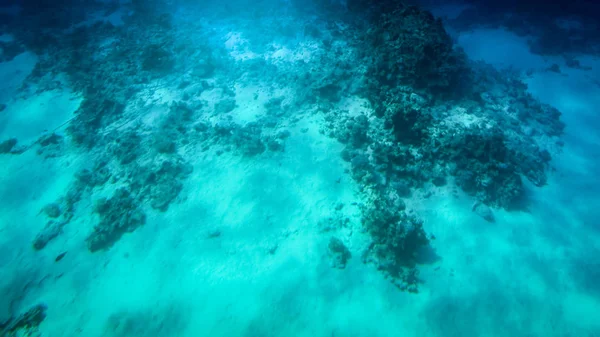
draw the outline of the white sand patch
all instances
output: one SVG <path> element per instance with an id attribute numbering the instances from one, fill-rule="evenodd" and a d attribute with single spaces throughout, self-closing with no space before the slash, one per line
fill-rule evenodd
<path id="1" fill-rule="evenodd" d="M 454 107 L 450 115 L 444 119 L 443 123 L 450 126 L 461 126 L 466 128 L 470 128 L 474 126 L 480 125 L 489 128 L 492 126 L 484 119 L 468 113 L 465 108 L 458 107 Z"/>
<path id="2" fill-rule="evenodd" d="M 230 113 L 236 123 L 244 125 L 244 124 L 255 121 L 265 113 L 264 105 L 268 101 L 269 96 L 265 89 L 257 85 L 247 86 L 236 84 L 235 89 L 235 98 L 237 107 Z"/>
<path id="3" fill-rule="evenodd" d="M 43 134 L 47 132 L 51 132 L 62 126 L 74 116 L 74 112 L 79 106 L 81 99 L 73 96 L 70 92 L 58 91 L 48 91 L 24 100 L 18 100 L 8 106 L 2 115 L 2 126 L 0 126 L 0 134 L 2 138 L 16 137 L 21 143 L 26 144 L 32 143 Z"/>
<path id="4" fill-rule="evenodd" d="M 288 48 L 288 47 L 276 44 L 272 44 L 270 49 L 274 50 L 273 51 L 265 55 L 265 59 L 272 62 L 276 64 L 279 63 L 307 62 L 311 61 L 313 54 L 317 52 L 319 47 L 317 43 L 313 42 L 303 43 L 297 45 L 293 50 Z"/>
<path id="5" fill-rule="evenodd" d="M 152 128 L 154 127 L 158 127 L 160 123 L 168 114 L 169 109 L 161 105 L 152 105 L 149 110 L 149 111 L 145 113 L 141 119 L 142 123 L 148 127 Z"/>
<path id="6" fill-rule="evenodd" d="M 344 97 L 339 104 L 340 109 L 348 111 L 348 115 L 354 117 L 362 115 L 368 116 L 372 113 L 372 109 L 370 108 L 370 104 L 367 99 L 355 96 L 349 97 Z"/>
<path id="7" fill-rule="evenodd" d="M 250 44 L 248 40 L 243 38 L 241 32 L 230 32 L 226 34 L 224 43 L 225 47 L 229 52 L 231 57 L 238 61 L 243 61 L 261 57 L 255 53 L 250 50 Z"/>

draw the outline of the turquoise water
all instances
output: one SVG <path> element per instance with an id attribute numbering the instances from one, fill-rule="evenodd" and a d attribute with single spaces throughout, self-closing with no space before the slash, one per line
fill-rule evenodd
<path id="1" fill-rule="evenodd" d="M 582 66 L 574 68 L 563 55 L 534 55 L 525 38 L 499 26 L 448 32 L 470 61 L 482 61 L 501 71 L 480 70 L 486 76 L 499 76 L 482 90 L 494 99 L 472 99 L 466 94 L 438 95 L 429 78 L 407 76 L 405 82 L 379 78 L 365 53 L 386 51 L 387 45 L 360 45 L 364 27 L 328 8 L 299 8 L 293 3 L 261 3 L 224 6 L 204 3 L 93 5 L 66 27 L 44 26 L 36 21 L 11 21 L 3 27 L 0 73 L 0 142 L 5 150 L 0 156 L 0 336 L 406 336 L 600 336 L 600 226 L 598 222 L 600 155 L 597 109 L 600 104 L 600 59 L 593 55 L 575 54 Z M 509 150 L 505 162 L 493 160 L 501 172 L 533 158 L 530 170 L 517 169 L 523 193 L 505 203 L 506 180 L 494 180 L 472 167 L 460 168 L 465 151 L 430 144 L 446 141 L 442 134 L 481 132 L 474 142 L 477 147 L 497 125 Z M 426 123 L 422 130 L 388 109 L 382 116 L 376 109 L 401 97 Z M 497 143 L 489 143 L 477 163 L 505 149 Z M 478 187 L 459 183 L 462 172 L 473 170 Z M 527 104 L 535 117 L 512 121 Z M 453 14 L 455 7 L 429 7 L 437 15 Z M 540 148 L 552 158 L 541 164 Z M 564 132 L 547 131 L 564 122 Z M 393 64 L 410 64 L 408 57 Z M 551 107 L 562 113 L 551 117 Z M 451 84 L 442 94 L 457 89 Z"/>

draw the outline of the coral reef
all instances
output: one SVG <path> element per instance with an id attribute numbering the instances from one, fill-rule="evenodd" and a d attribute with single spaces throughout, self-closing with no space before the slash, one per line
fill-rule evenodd
<path id="1" fill-rule="evenodd" d="M 389 200 L 378 197 L 372 200 L 370 205 L 364 207 L 362 223 L 371 235 L 373 240 L 368 252 L 364 257 L 377 265 L 378 269 L 382 270 L 398 288 L 411 292 L 418 292 L 418 271 L 416 267 L 419 251 L 429 244 L 429 239 L 423 228 L 423 222 L 413 215 L 409 215 L 406 211 L 401 210 L 402 206 Z"/>
<path id="2" fill-rule="evenodd" d="M 99 138 L 98 131 L 112 121 L 120 117 L 124 109 L 124 104 L 111 99 L 91 98 L 86 97 L 76 112 L 76 116 L 67 129 L 72 139 L 76 144 L 90 148 L 95 145 Z"/>
<path id="3" fill-rule="evenodd" d="M 111 143 L 108 144 L 109 148 L 108 153 L 112 154 L 112 156 L 118 160 L 121 165 L 126 165 L 135 161 L 142 152 L 141 144 L 142 140 L 140 136 L 134 131 L 129 131 L 124 133 L 120 133 L 119 136 L 114 138 Z"/>
<path id="4" fill-rule="evenodd" d="M 366 44 L 363 48 L 370 75 L 368 81 L 368 86 L 373 86 L 372 90 L 378 91 L 387 86 L 393 87 L 399 84 L 408 85 L 416 89 L 423 89 L 432 94 L 453 94 L 466 84 L 462 84 L 469 79 L 469 69 L 466 65 L 466 56 L 463 52 L 456 50 L 450 37 L 446 32 L 440 20 L 433 17 L 433 15 L 414 6 L 407 6 L 400 3 L 395 3 L 388 6 L 382 6 L 381 10 L 373 13 L 373 17 L 370 21 L 369 29 L 364 38 Z"/>
<path id="5" fill-rule="evenodd" d="M 147 165 L 141 165 L 136 167 L 132 170 L 128 179 L 130 188 L 140 200 L 148 200 L 152 208 L 162 211 L 166 211 L 169 205 L 179 194 L 183 188 L 183 181 L 192 171 L 192 167 L 180 158 L 176 157 L 172 159 Z"/>
<path id="6" fill-rule="evenodd" d="M 327 80 L 311 84 L 315 89 L 332 81 L 345 85 L 344 77 L 339 75 L 338 69 L 354 69 L 363 84 L 348 94 L 356 94 L 369 102 L 369 111 L 358 115 L 340 107 L 338 94 L 323 95 L 314 100 L 307 98 L 304 104 L 318 103 L 325 119 L 320 131 L 346 145 L 340 156 L 349 164 L 349 172 L 360 186 L 364 196 L 363 223 L 374 243 L 367 253 L 366 261 L 373 262 L 403 290 L 417 291 L 418 273 L 416 256 L 429 241 L 418 218 L 408 210 L 402 198 L 410 197 L 411 190 L 426 188 L 428 182 L 437 187 L 453 183 L 475 197 L 480 204 L 476 209 L 488 221 L 494 220 L 490 207 L 527 208 L 526 190 L 522 180 L 526 178 L 538 187 L 545 184 L 553 153 L 559 152 L 564 125 L 560 120 L 560 112 L 535 100 L 527 91 L 527 87 L 512 73 L 500 73 L 488 65 L 468 61 L 463 52 L 456 48 L 440 22 L 430 14 L 412 6 L 406 6 L 393 1 L 375 3 L 357 0 L 347 3 L 353 15 L 346 19 L 350 28 L 342 33 L 358 51 L 347 58 L 326 47 L 320 60 L 334 58 L 338 61 L 334 66 L 322 61 L 318 74 L 326 74 Z M 357 57 L 364 68 L 351 67 Z"/>
<path id="7" fill-rule="evenodd" d="M 121 188 L 115 191 L 114 195 L 109 199 L 99 199 L 95 205 L 94 212 L 98 214 L 100 221 L 95 226 L 93 231 L 86 239 L 89 250 L 93 252 L 100 250 L 108 249 L 126 233 L 133 232 L 136 228 L 145 224 L 146 219 L 146 215 L 139 207 L 136 201 L 126 189 Z"/>

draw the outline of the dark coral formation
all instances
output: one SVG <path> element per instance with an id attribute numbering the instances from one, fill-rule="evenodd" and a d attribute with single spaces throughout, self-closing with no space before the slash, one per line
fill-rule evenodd
<path id="1" fill-rule="evenodd" d="M 18 145 L 18 140 L 15 138 L 11 138 L 4 141 L 0 142 L 0 154 L 11 154 L 16 155 L 20 154 L 24 152 L 28 149 L 28 146 L 26 146 Z"/>
<path id="2" fill-rule="evenodd" d="M 381 90 L 388 86 L 393 88 L 398 85 L 408 85 L 416 89 L 424 89 L 431 93 L 439 93 L 446 94 L 465 85 L 464 81 L 468 80 L 469 70 L 465 63 L 466 57 L 464 53 L 455 50 L 451 38 L 446 32 L 440 20 L 433 17 L 433 15 L 414 6 L 407 6 L 399 3 L 394 5 L 386 6 L 384 10 L 376 12 L 364 37 L 365 43 L 364 50 L 366 59 L 370 59 L 368 63 L 368 83 L 372 85 L 374 90 Z"/>
<path id="3" fill-rule="evenodd" d="M 290 135 L 289 131 L 277 129 L 277 121 L 274 120 L 267 116 L 256 121 L 241 125 L 234 122 L 229 118 L 225 117 L 215 123 L 212 128 L 208 130 L 203 131 L 217 143 L 228 149 L 233 148 L 234 152 L 245 157 L 254 157 L 266 152 L 282 152 L 285 148 L 285 141 Z"/>
<path id="4" fill-rule="evenodd" d="M 38 326 L 43 322 L 46 317 L 46 312 L 47 308 L 45 304 L 39 304 L 34 306 L 19 316 L 10 318 L 5 322 L 0 322 L 0 336 L 12 337 L 13 336 L 31 335 L 37 333 Z"/>
<path id="5" fill-rule="evenodd" d="M 165 160 L 159 163 L 153 163 L 149 165 L 142 165 L 134 167 L 127 179 L 129 185 L 136 195 L 139 200 L 148 200 L 152 208 L 162 211 L 166 211 L 169 205 L 179 194 L 183 188 L 183 180 L 192 172 L 193 168 L 181 158 L 175 157 L 172 159 Z"/>
<path id="6" fill-rule="evenodd" d="M 232 137 L 232 141 L 240 151 L 242 155 L 247 156 L 254 156 L 260 154 L 266 150 L 266 147 L 261 138 L 261 128 L 259 124 L 255 123 L 250 123 L 242 127 L 236 128 L 233 132 Z"/>
<path id="7" fill-rule="evenodd" d="M 178 149 L 189 143 L 192 132 L 190 125 L 193 123 L 195 114 L 201 109 L 201 106 L 191 106 L 182 102 L 173 102 L 169 108 L 169 113 L 160 122 L 156 130 L 153 134 L 153 146 L 156 151 L 162 154 L 172 155 L 176 153 Z"/>
<path id="8" fill-rule="evenodd" d="M 424 230 L 422 221 L 403 210 L 403 203 L 394 203 L 388 199 L 376 198 L 371 204 L 365 207 L 362 220 L 363 224 L 374 239 L 366 257 L 370 260 L 391 279 L 393 283 L 402 290 L 413 292 L 418 292 L 418 271 L 416 267 L 419 251 L 429 244 L 429 239 Z"/>
<path id="9" fill-rule="evenodd" d="M 76 112 L 76 118 L 69 124 L 68 131 L 73 141 L 78 144 L 89 148 L 94 146 L 98 140 L 98 131 L 113 121 L 117 119 L 122 115 L 124 108 L 124 104 L 111 99 L 91 98 L 86 98 L 81 104 Z"/>
<path id="10" fill-rule="evenodd" d="M 93 163 L 89 168 L 85 168 L 78 171 L 75 175 L 76 180 L 73 188 L 79 190 L 77 193 L 79 193 L 84 190 L 92 189 L 95 187 L 103 186 L 104 184 L 108 182 L 112 174 L 108 165 L 108 160 L 105 158 L 101 158 Z"/>
<path id="11" fill-rule="evenodd" d="M 331 237 L 328 245 L 329 253 L 330 257 L 332 261 L 332 268 L 343 269 L 347 266 L 348 261 L 352 256 L 350 250 L 346 246 L 339 238 Z"/>
<path id="12" fill-rule="evenodd" d="M 10 153 L 17 144 L 17 142 L 18 142 L 16 138 L 10 138 L 12 139 L 8 139 L 0 143 L 0 154 L 5 154 Z"/>
<path id="13" fill-rule="evenodd" d="M 428 183 L 438 186 L 454 183 L 482 203 L 477 209 L 482 210 L 487 207 L 526 208 L 526 192 L 522 179 L 526 178 L 539 187 L 544 185 L 552 156 L 561 146 L 559 138 L 564 128 L 557 110 L 538 102 L 527 93 L 526 87 L 517 77 L 507 73 L 502 74 L 488 66 L 468 61 L 462 52 L 456 49 L 439 21 L 421 10 L 392 1 L 372 3 L 352 0 L 348 5 L 358 13 L 350 25 L 358 29 L 353 33 L 343 33 L 361 50 L 357 53 L 366 69 L 354 69 L 364 77 L 363 86 L 355 92 L 370 103 L 371 113 L 355 115 L 335 106 L 340 98 L 328 95 L 317 100 L 325 113 L 322 131 L 347 145 L 340 155 L 348 163 L 352 177 L 360 184 L 368 199 L 363 210 L 363 224 L 374 239 L 366 259 L 376 264 L 402 289 L 416 291 L 418 280 L 418 253 L 430 243 L 421 223 L 415 215 L 410 215 L 402 198 L 411 196 L 411 190 L 426 187 Z M 324 66 L 318 71 L 330 75 L 325 84 L 335 79 L 344 84 L 344 78 L 336 75 L 335 69 L 343 69 L 347 60 L 338 57 L 336 66 Z M 366 30 L 365 21 L 370 34 L 361 34 L 358 30 Z M 482 216 L 490 221 L 494 218 L 485 212 Z M 334 51 L 325 49 L 333 57 Z M 351 36 L 361 36 L 356 41 Z"/>
<path id="14" fill-rule="evenodd" d="M 371 20 L 384 37 L 402 35 L 402 28 L 393 28 L 397 25 L 413 27 L 412 32 L 403 32 L 410 37 L 420 27 L 431 34 L 423 34 L 424 44 L 444 42 L 443 46 L 436 49 L 433 70 L 442 72 L 428 75 L 424 69 L 414 66 L 414 72 L 406 70 L 394 70 L 403 73 L 414 73 L 417 78 L 443 78 L 442 84 L 425 88 L 414 81 L 407 81 L 406 77 L 383 76 L 372 69 L 393 69 L 406 58 L 399 54 L 398 47 L 383 40 L 379 35 L 372 38 L 373 47 L 364 51 L 382 57 L 364 57 L 368 66 L 365 97 L 371 104 L 375 115 L 380 120 L 372 123 L 374 127 L 369 131 L 373 153 L 369 162 L 387 181 L 394 176 L 418 180 L 411 185 L 419 185 L 430 178 L 434 184 L 444 184 L 446 174 L 455 175 L 459 186 L 487 204 L 502 207 L 519 207 L 524 195 L 521 177 L 526 177 L 536 185 L 543 185 L 546 180 L 546 173 L 551 157 L 550 152 L 560 143 L 557 137 L 561 135 L 564 127 L 557 110 L 536 101 L 526 91 L 525 85 L 514 77 L 500 74 L 491 68 L 468 62 L 460 51 L 456 51 L 440 23 L 418 9 L 400 5 L 394 12 L 399 16 L 392 23 L 379 17 L 388 18 L 385 12 Z M 365 156 L 354 156 L 352 150 L 346 150 L 353 167 L 369 165 Z M 450 105 L 437 99 L 441 93 L 448 97 L 455 97 L 454 106 L 463 106 L 464 110 L 452 110 Z M 336 137 L 344 141 L 343 128 L 343 124 L 337 122 L 334 128 Z M 415 57 L 421 57 L 421 51 L 417 48 Z M 389 54 L 398 56 L 385 60 Z M 382 73 L 394 73 L 388 70 Z M 439 81 L 427 81 L 435 84 Z"/>
<path id="15" fill-rule="evenodd" d="M 97 213 L 100 219 L 99 223 L 94 227 L 94 231 L 86 239 L 89 250 L 93 252 L 109 248 L 125 234 L 132 232 L 137 228 L 145 224 L 146 219 L 146 215 L 138 206 L 135 200 L 127 190 L 123 189 L 118 189 L 110 199 L 99 199 L 96 204 L 93 212 Z"/>

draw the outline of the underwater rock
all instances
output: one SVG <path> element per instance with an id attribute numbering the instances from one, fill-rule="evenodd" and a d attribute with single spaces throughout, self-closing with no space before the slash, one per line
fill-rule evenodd
<path id="1" fill-rule="evenodd" d="M 329 242 L 328 247 L 330 256 L 332 260 L 332 268 L 343 269 L 346 267 L 348 261 L 351 257 L 351 253 L 349 250 L 339 238 L 332 237 Z"/>
<path id="2" fill-rule="evenodd" d="M 490 207 L 478 201 L 477 203 L 476 201 L 472 207 L 472 211 L 474 212 L 485 220 L 489 222 L 495 222 L 495 218 L 493 213 Z"/>

